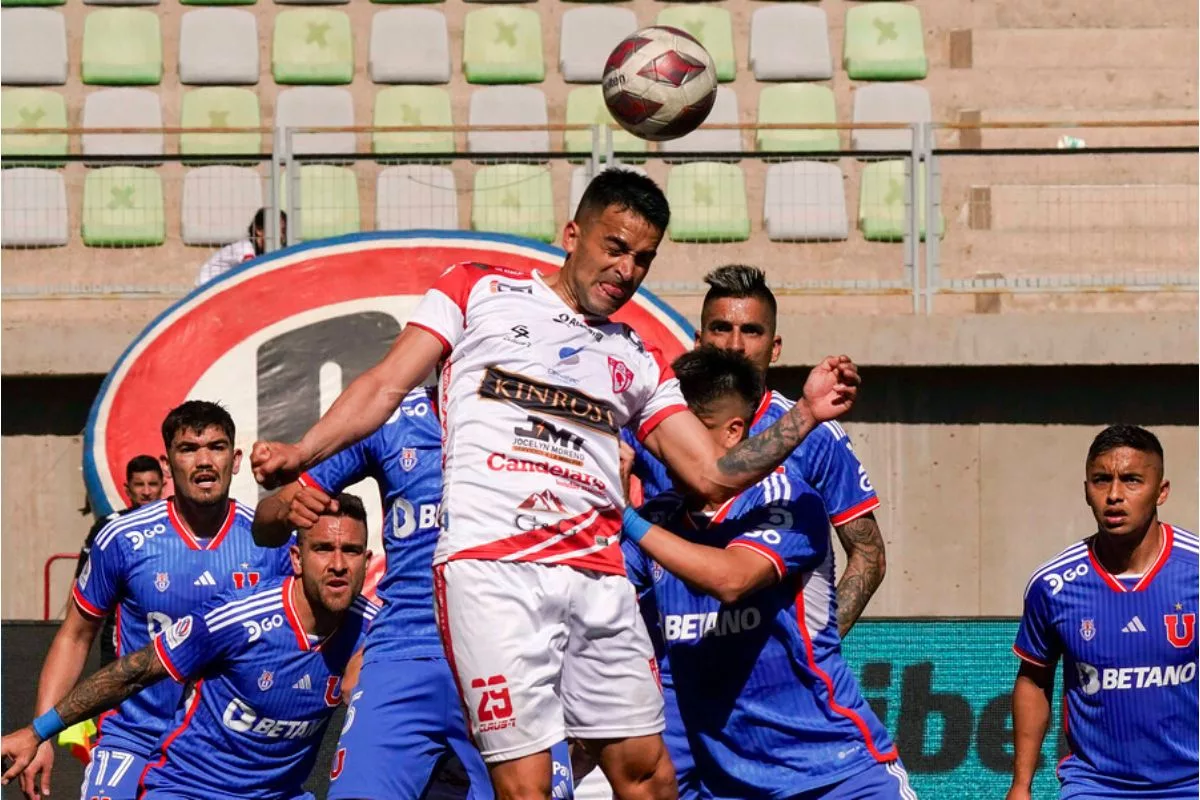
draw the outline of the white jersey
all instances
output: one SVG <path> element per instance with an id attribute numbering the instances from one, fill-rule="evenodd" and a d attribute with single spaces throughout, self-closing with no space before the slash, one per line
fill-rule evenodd
<path id="1" fill-rule="evenodd" d="M 409 322 L 437 336 L 444 344 L 440 410 L 443 428 L 443 472 L 442 528 L 434 563 L 460 559 L 501 560 L 561 564 L 613 574 L 625 574 L 619 543 L 623 499 L 619 473 L 619 431 L 628 425 L 643 439 L 665 418 L 687 408 L 669 366 L 625 324 L 574 313 L 537 273 L 479 264 L 459 264 L 444 272 L 425 296 Z"/>

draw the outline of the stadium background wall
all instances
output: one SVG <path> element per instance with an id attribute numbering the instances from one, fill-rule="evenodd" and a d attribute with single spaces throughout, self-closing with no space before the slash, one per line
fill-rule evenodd
<path id="1" fill-rule="evenodd" d="M 1011 766 L 1011 706 L 1009 694 L 1017 662 L 1010 649 L 1017 625 L 1014 619 L 889 619 L 862 621 L 849 636 L 844 650 L 858 677 L 865 697 L 892 733 L 908 769 L 914 789 L 926 800 L 949 798 L 999 798 L 1007 788 Z M 36 674 L 58 624 L 57 623 L 3 623 L 3 717 L 5 730 L 31 718 L 35 687 L 29 677 Z M 1043 749 L 1043 762 L 1035 783 L 1035 800 L 1057 797 L 1053 766 L 1066 749 L 1060 736 L 1050 736 Z M 57 755 L 53 798 L 76 798 L 82 771 L 77 761 L 60 749 Z M 309 788 L 322 798 L 340 723 L 340 714 L 330 726 Z M 21 796 L 14 786 L 4 788 L 2 800 L 16 800 Z M 1051 731 L 1060 731 L 1057 702 Z M 96 668 L 94 654 L 88 670 Z"/>

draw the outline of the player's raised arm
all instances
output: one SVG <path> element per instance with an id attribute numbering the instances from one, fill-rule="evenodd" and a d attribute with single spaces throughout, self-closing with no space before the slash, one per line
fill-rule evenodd
<path id="1" fill-rule="evenodd" d="M 294 479 L 306 468 L 369 435 L 385 423 L 410 390 L 430 374 L 446 351 L 446 343 L 440 336 L 422 325 L 410 324 L 399 335 L 384 359 L 354 380 L 341 394 L 322 418 L 295 444 L 275 442 L 256 442 L 250 456 L 255 479 L 265 486 L 272 487 Z"/>
<path id="2" fill-rule="evenodd" d="M 721 502 L 761 479 L 782 462 L 813 428 L 822 422 L 837 418 L 849 410 L 856 399 L 859 383 L 858 369 L 847 355 L 827 357 L 811 371 L 805 384 L 803 397 L 769 429 L 745 440 L 721 455 L 706 434 L 703 424 L 692 414 L 679 413 L 668 417 L 652 430 L 645 440 L 646 446 L 667 465 L 690 490 L 714 502 Z"/>
<path id="3" fill-rule="evenodd" d="M 0 739 L 0 757 L 14 761 L 5 769 L 0 783 L 5 784 L 22 773 L 34 759 L 40 745 L 70 726 L 113 708 L 142 689 L 169 676 L 152 644 L 106 666 L 77 685 L 52 709 L 42 714 L 29 725 Z"/>

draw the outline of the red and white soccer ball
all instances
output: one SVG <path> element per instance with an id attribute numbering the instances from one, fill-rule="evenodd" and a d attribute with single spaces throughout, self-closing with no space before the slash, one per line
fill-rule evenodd
<path id="1" fill-rule="evenodd" d="M 703 122 L 711 110 L 716 97 L 717 81 L 715 66 L 710 55 L 696 39 L 684 31 L 673 27 L 657 26 L 639 30 L 619 43 L 606 62 L 602 83 L 605 102 L 614 119 L 626 130 L 641 138 L 654 141 L 674 139 L 692 131 Z"/>

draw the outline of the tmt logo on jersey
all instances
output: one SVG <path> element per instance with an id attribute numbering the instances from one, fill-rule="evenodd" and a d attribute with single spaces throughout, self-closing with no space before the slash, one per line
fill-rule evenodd
<path id="1" fill-rule="evenodd" d="M 257 682 L 258 688 L 264 692 L 270 689 L 273 684 L 273 672 L 264 669 Z"/>
<path id="2" fill-rule="evenodd" d="M 417 452 L 415 448 L 402 448 L 400 464 L 402 468 L 405 472 L 409 472 L 417 465 L 418 461 Z"/>
<path id="3" fill-rule="evenodd" d="M 1094 620 L 1090 618 L 1087 618 L 1082 620 L 1080 628 L 1080 636 L 1086 641 L 1090 641 L 1096 636 L 1096 630 Z"/>
<path id="4" fill-rule="evenodd" d="M 607 359 L 612 381 L 612 388 L 615 393 L 619 394 L 628 390 L 632 384 L 634 379 L 634 373 L 624 362 L 611 356 Z"/>
<path id="5" fill-rule="evenodd" d="M 160 592 L 165 592 L 169 587 L 170 583 L 169 574 L 166 572 L 157 572 L 155 577 L 154 586 Z"/>
<path id="6" fill-rule="evenodd" d="M 513 429 L 514 436 L 513 451 L 541 455 L 576 466 L 582 466 L 584 462 L 582 457 L 583 437 L 535 415 L 527 415 L 527 426 L 518 426 Z"/>
<path id="7" fill-rule="evenodd" d="M 1182 649 L 1191 645 L 1194 639 L 1196 623 L 1196 614 L 1192 613 L 1164 615 L 1164 623 L 1168 640 L 1174 647 Z"/>

